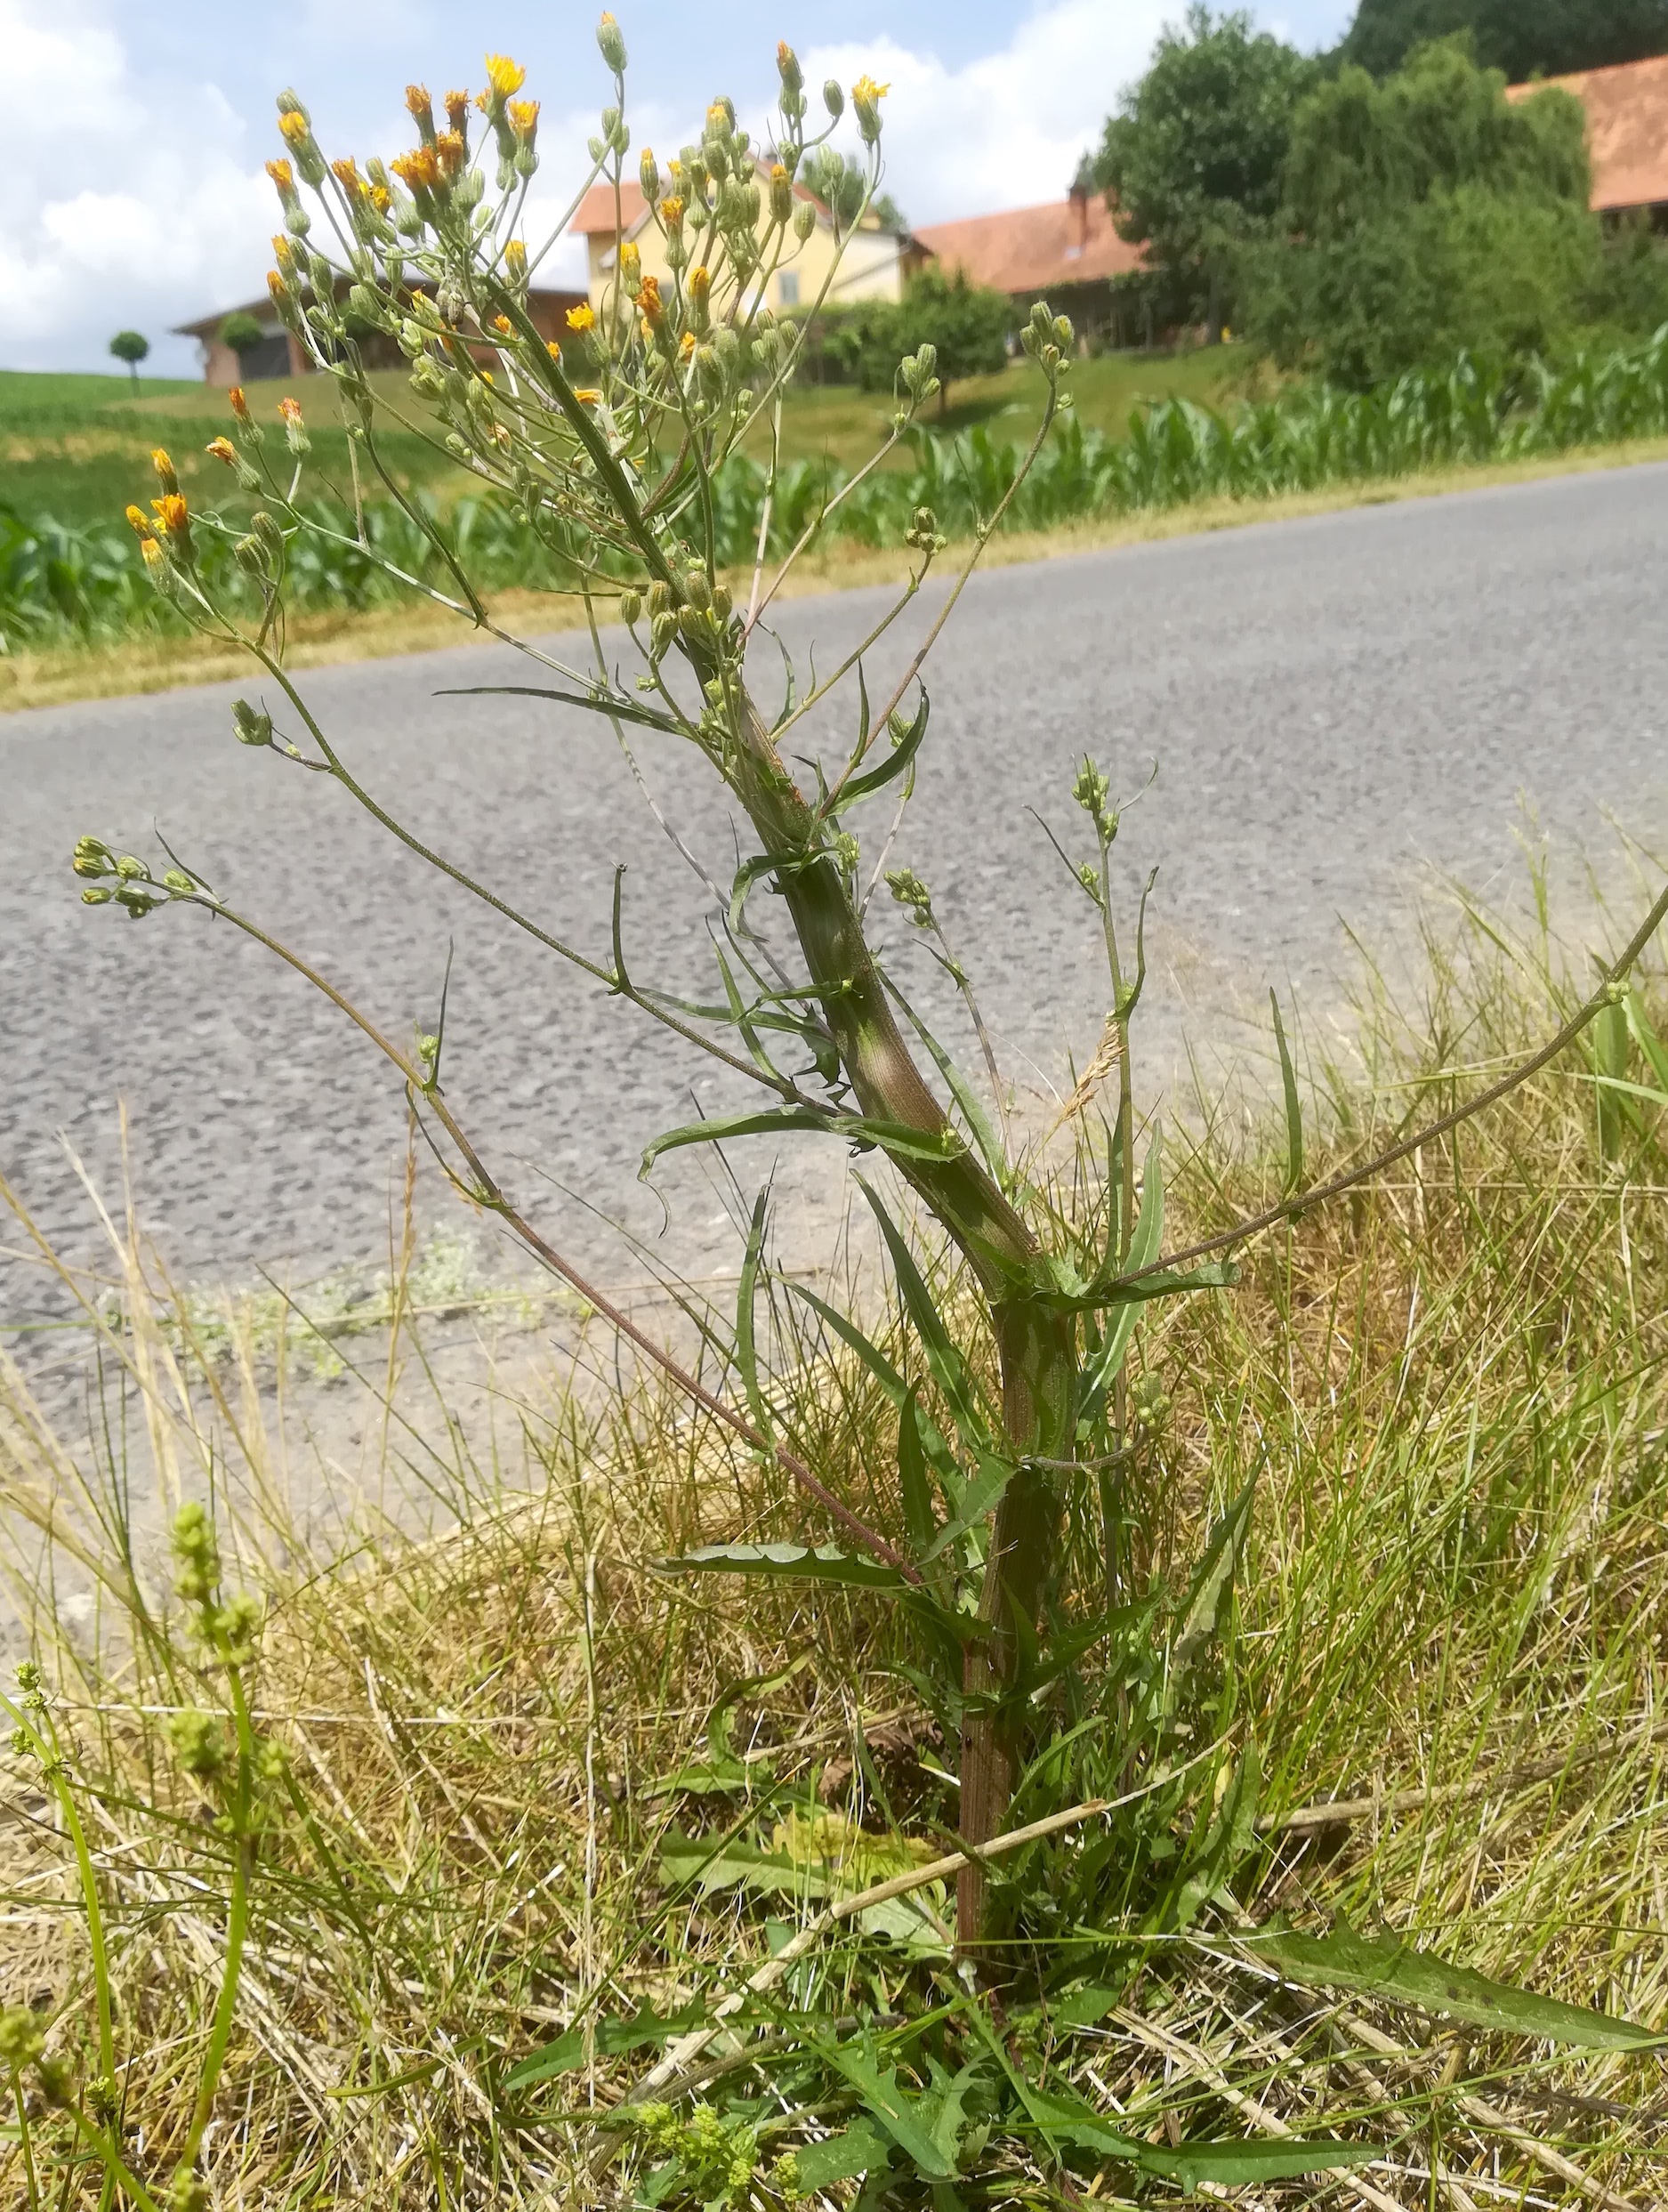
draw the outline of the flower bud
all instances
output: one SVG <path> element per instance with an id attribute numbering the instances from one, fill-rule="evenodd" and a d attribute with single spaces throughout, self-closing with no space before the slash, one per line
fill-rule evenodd
<path id="1" fill-rule="evenodd" d="M 793 213 L 794 202 L 792 181 L 785 165 L 778 162 L 771 169 L 770 179 L 770 203 L 772 221 L 779 225 L 786 225 Z"/>
<path id="2" fill-rule="evenodd" d="M 616 76 L 623 75 L 627 66 L 627 51 L 623 34 L 613 15 L 606 11 L 600 17 L 596 32 L 597 43 L 606 65 Z"/>
<path id="3" fill-rule="evenodd" d="M 628 591 L 622 593 L 619 603 L 620 620 L 628 627 L 634 626 L 641 616 L 643 603 L 641 594 L 633 591 Z"/>
<path id="4" fill-rule="evenodd" d="M 650 656 L 655 662 L 662 659 L 672 644 L 676 631 L 677 618 L 675 614 L 669 610 L 653 617 L 651 626 Z"/>
<path id="5" fill-rule="evenodd" d="M 692 327 L 698 334 L 705 334 L 709 326 L 711 282 L 709 271 L 704 265 L 697 265 L 689 272 L 686 291 Z"/>
<path id="6" fill-rule="evenodd" d="M 618 267 L 621 282 L 627 294 L 635 299 L 641 286 L 641 279 L 640 249 L 634 241 L 627 240 L 618 248 Z"/>
<path id="7" fill-rule="evenodd" d="M 1054 319 L 1052 328 L 1054 339 L 1062 351 L 1069 351 L 1073 344 L 1075 335 L 1073 324 L 1068 316 L 1061 314 Z"/>
<path id="8" fill-rule="evenodd" d="M 844 93 L 837 80 L 831 78 L 826 81 L 823 90 L 824 103 L 831 118 L 837 122 L 843 113 L 845 103 Z"/>
<path id="9" fill-rule="evenodd" d="M 794 208 L 793 227 L 797 239 L 802 244 L 810 238 L 816 226 L 817 212 L 815 206 L 810 201 L 802 201 Z"/>
<path id="10" fill-rule="evenodd" d="M 786 42 L 779 42 L 777 51 L 777 61 L 781 85 L 780 106 L 783 113 L 791 120 L 797 120 L 804 112 L 803 83 L 802 71 L 795 52 Z"/>
<path id="11" fill-rule="evenodd" d="M 657 164 L 651 149 L 645 147 L 640 156 L 640 182 L 646 204 L 653 204 L 661 198 L 662 182 Z"/>
<path id="12" fill-rule="evenodd" d="M 880 101 L 889 91 L 890 85 L 878 84 L 866 73 L 852 87 L 852 101 L 861 138 L 866 146 L 874 146 L 881 134 Z"/>
<path id="13" fill-rule="evenodd" d="M 233 702 L 231 711 L 235 733 L 239 742 L 249 747 L 268 747 L 272 741 L 273 727 L 270 714 L 252 706 L 246 699 L 239 698 Z"/>

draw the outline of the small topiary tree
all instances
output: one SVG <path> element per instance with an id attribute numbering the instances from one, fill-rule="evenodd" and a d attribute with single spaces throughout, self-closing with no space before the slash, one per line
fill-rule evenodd
<path id="1" fill-rule="evenodd" d="M 112 356 L 127 365 L 134 388 L 138 388 L 138 364 L 147 358 L 150 350 L 149 342 L 141 333 L 133 330 L 123 330 L 116 334 L 109 342 L 109 350 Z"/>

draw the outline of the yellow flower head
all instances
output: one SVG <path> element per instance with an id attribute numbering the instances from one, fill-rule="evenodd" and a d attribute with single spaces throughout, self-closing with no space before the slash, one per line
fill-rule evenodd
<path id="1" fill-rule="evenodd" d="M 446 93 L 444 102 L 450 129 L 461 134 L 465 133 L 471 99 L 467 90 L 452 89 Z"/>
<path id="2" fill-rule="evenodd" d="M 697 308 L 705 306 L 709 297 L 711 282 L 709 271 L 703 264 L 690 270 L 687 282 L 689 298 Z"/>
<path id="3" fill-rule="evenodd" d="M 219 436 L 206 444 L 205 452 L 226 465 L 235 465 L 237 458 L 236 449 L 229 440 L 223 436 Z"/>
<path id="4" fill-rule="evenodd" d="M 177 476 L 169 455 L 165 449 L 158 448 L 152 450 L 151 458 L 153 468 L 165 494 L 176 494 L 179 488 Z"/>
<path id="5" fill-rule="evenodd" d="M 687 362 L 695 351 L 696 338 L 692 331 L 685 331 L 680 342 L 680 353 L 682 359 Z"/>
<path id="6" fill-rule="evenodd" d="M 627 240 L 619 247 L 618 262 L 621 274 L 628 282 L 635 279 L 641 268 L 641 252 L 635 241 Z"/>
<path id="7" fill-rule="evenodd" d="M 493 318 L 492 327 L 495 330 L 506 336 L 514 336 L 514 326 L 507 316 L 501 313 Z"/>
<path id="8" fill-rule="evenodd" d="M 491 96 L 499 101 L 506 101 L 521 88 L 526 79 L 526 69 L 509 57 L 497 54 L 488 54 L 484 60 Z M 488 105 L 488 96 L 483 94 L 481 105 Z"/>
<path id="9" fill-rule="evenodd" d="M 267 280 L 269 291 L 275 303 L 282 306 L 290 300 L 289 287 L 283 275 L 278 270 L 268 271 Z"/>
<path id="10" fill-rule="evenodd" d="M 358 172 L 355 160 L 350 157 L 334 161 L 331 165 L 334 174 L 351 201 L 358 200 L 367 191 L 367 187 Z"/>
<path id="11" fill-rule="evenodd" d="M 296 109 L 281 115 L 278 120 L 279 132 L 289 146 L 298 149 L 307 143 L 310 136 L 310 127 L 304 114 Z"/>
<path id="12" fill-rule="evenodd" d="M 183 537 L 188 532 L 189 523 L 187 502 L 181 495 L 173 491 L 152 502 L 154 511 L 163 529 L 172 536 Z"/>
<path id="13" fill-rule="evenodd" d="M 126 520 L 130 526 L 141 539 L 148 535 L 151 528 L 150 521 L 138 505 L 130 504 L 125 511 Z"/>
<path id="14" fill-rule="evenodd" d="M 581 388 L 575 391 L 574 397 L 580 403 L 588 406 L 594 406 L 600 403 L 601 396 L 600 390 L 592 388 Z"/>
<path id="15" fill-rule="evenodd" d="M 246 425 L 251 420 L 244 389 L 240 386 L 233 386 L 229 392 L 229 400 L 236 419 Z"/>
<path id="16" fill-rule="evenodd" d="M 413 118 L 426 131 L 431 131 L 433 126 L 431 98 L 426 87 L 419 84 L 409 84 L 406 89 L 405 103 Z"/>
<path id="17" fill-rule="evenodd" d="M 269 160 L 264 165 L 266 173 L 274 182 L 281 197 L 286 199 L 294 194 L 294 173 L 289 161 L 282 159 Z"/>
<path id="18" fill-rule="evenodd" d="M 586 332 L 594 327 L 596 320 L 594 311 L 588 303 L 583 303 L 567 311 L 566 319 L 568 327 L 577 333 Z"/>
<path id="19" fill-rule="evenodd" d="M 561 361 L 561 350 L 558 342 L 552 340 L 547 343 L 547 353 L 553 363 L 560 366 Z"/>
<path id="20" fill-rule="evenodd" d="M 439 160 L 443 175 L 449 180 L 455 178 L 461 171 L 467 157 L 467 145 L 463 133 L 449 129 L 437 137 L 434 149 Z"/>
<path id="21" fill-rule="evenodd" d="M 279 400 L 278 407 L 279 414 L 286 424 L 299 424 L 302 420 L 302 409 L 299 402 L 293 396 L 286 396 Z"/>
<path id="22" fill-rule="evenodd" d="M 526 244 L 521 238 L 512 238 L 506 244 L 504 250 L 504 262 L 506 271 L 513 282 L 520 283 L 526 279 L 528 268 Z"/>
<path id="23" fill-rule="evenodd" d="M 526 143 L 531 143 L 536 133 L 540 109 L 538 101 L 512 101 L 507 106 L 506 113 L 512 129 L 517 138 Z"/>
<path id="24" fill-rule="evenodd" d="M 292 274 L 294 259 L 292 245 L 287 236 L 284 234 L 274 234 L 270 240 L 275 258 L 286 278 Z"/>
<path id="25" fill-rule="evenodd" d="M 394 174 L 414 191 L 434 188 L 440 181 L 439 159 L 433 145 L 424 144 L 393 160 L 391 165 Z"/>
<path id="26" fill-rule="evenodd" d="M 878 84 L 866 73 L 852 86 L 852 97 L 855 104 L 873 106 L 890 93 L 890 84 Z"/>
<path id="27" fill-rule="evenodd" d="M 657 279 L 651 275 L 643 279 L 638 298 L 639 309 L 647 324 L 652 327 L 662 319 L 665 312 Z"/>
<path id="28" fill-rule="evenodd" d="M 154 574 L 166 567 L 166 558 L 157 538 L 144 535 L 141 539 L 141 551 L 148 569 Z"/>
<path id="29" fill-rule="evenodd" d="M 381 184 L 373 184 L 369 189 L 369 196 L 372 206 L 379 214 L 386 215 L 391 205 L 391 196 L 386 187 Z"/>
<path id="30" fill-rule="evenodd" d="M 668 229 L 675 229 L 681 222 L 686 204 L 682 198 L 673 195 L 661 199 L 659 212 L 663 221 Z"/>

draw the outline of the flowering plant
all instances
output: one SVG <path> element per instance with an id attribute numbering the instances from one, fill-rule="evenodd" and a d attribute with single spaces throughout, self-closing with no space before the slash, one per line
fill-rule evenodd
<path id="1" fill-rule="evenodd" d="M 757 844 L 724 915 L 728 1011 L 692 1018 L 633 981 L 619 953 L 606 969 L 526 923 L 542 941 L 771 1095 L 768 1110 L 673 1133 L 654 1149 L 769 1129 L 828 1134 L 889 1159 L 964 1255 L 987 1303 L 1002 1376 L 999 1405 L 958 1383 L 959 1430 L 947 1441 L 918 1407 L 901 1413 L 931 1457 L 939 1498 L 930 1532 L 901 1544 L 857 1521 L 798 1457 L 775 1449 L 803 1487 L 923 1615 L 957 1683 L 945 1685 L 962 1740 L 962 1833 L 976 1847 L 1001 1827 L 1018 1755 L 1019 1638 L 1033 1635 L 1054 1569 L 1067 1475 L 1110 1401 L 1127 1334 L 1096 1318 L 1129 1301 L 1045 1247 L 1028 1217 L 1025 1182 L 979 1102 L 934 1039 L 924 1040 L 952 1092 L 942 1104 L 900 1029 L 897 999 L 866 929 L 856 819 L 866 802 L 908 790 L 930 714 L 922 670 L 979 551 L 1023 477 L 982 521 L 970 558 L 890 697 L 873 712 L 865 690 L 851 749 L 807 795 L 785 764 L 784 742 L 820 703 L 860 676 L 860 661 L 913 599 L 946 546 L 931 509 L 914 515 L 908 580 L 864 644 L 771 721 L 749 688 L 748 650 L 786 577 L 844 498 L 883 462 L 939 389 L 931 346 L 898 361 L 890 433 L 773 569 L 765 561 L 770 489 L 749 579 L 737 590 L 719 567 L 712 522 L 714 475 L 745 437 L 768 428 L 772 472 L 802 334 L 766 303 L 772 279 L 820 237 L 820 299 L 879 187 L 884 86 L 865 75 L 850 88 L 866 184 L 856 209 L 832 188 L 848 165 L 830 143 L 847 99 L 830 81 L 816 133 L 799 61 L 783 44 L 770 143 L 757 147 L 727 98 L 707 106 L 700 138 L 664 165 L 644 149 L 630 189 L 623 35 L 605 14 L 597 40 L 614 82 L 582 188 L 613 191 L 618 242 L 602 295 L 569 311 L 557 339 L 536 327 L 529 287 L 543 254 L 521 236 L 528 190 L 538 165 L 538 103 L 520 100 L 522 69 L 489 54 L 483 92 L 447 93 L 442 124 L 424 87 L 406 94 L 419 142 L 394 161 L 326 159 L 297 94 L 278 98 L 285 154 L 268 165 L 284 215 L 269 287 L 279 317 L 340 396 L 360 487 L 376 478 L 431 540 L 455 587 L 432 594 L 536 663 L 551 700 L 693 746 L 729 788 Z M 309 441 L 300 407 L 284 400 L 281 466 L 235 392 L 236 432 L 210 448 L 262 502 L 236 553 L 262 597 L 259 618 L 245 624 L 216 604 L 194 555 L 193 524 L 166 454 L 155 456 L 161 496 L 128 513 L 157 585 L 196 624 L 248 649 L 314 741 L 316 756 L 277 735 L 270 711 L 239 701 L 236 734 L 337 778 L 408 844 L 416 842 L 354 779 L 284 665 L 285 566 L 301 532 L 367 545 L 358 513 L 300 507 Z M 383 416 L 355 330 L 391 336 L 410 364 L 410 389 L 458 464 L 513 504 L 563 563 L 587 617 L 593 661 L 578 667 L 501 628 L 436 518 L 406 498 L 378 452 Z M 209 889 L 177 866 L 160 877 L 90 838 L 77 851 L 88 897 L 141 916 L 163 900 L 211 902 Z M 782 893 L 808 977 L 786 994 L 761 968 L 745 916 L 747 892 L 765 882 Z M 531 1236 L 465 1139 L 441 1091 L 438 1045 L 431 1059 L 390 1053 L 465 1157 L 471 1190 Z M 1033 459 L 1064 400 L 1072 327 L 1039 303 L 1022 333 L 1047 393 Z M 982 1941 L 985 1868 L 971 1860 L 961 1882 L 963 1940 Z M 600 626 L 623 622 L 639 661 L 630 685 L 610 671 Z M 774 1034 L 804 1051 L 811 1073 L 791 1071 L 762 1040 Z M 1104 1268 L 1115 1271 L 1128 1248 L 1128 1206 Z M 1096 821 L 1116 834 L 1100 779 Z M 1135 1000 L 1119 977 L 1121 1022 Z M 768 1422 L 740 1424 L 761 1445 Z"/>

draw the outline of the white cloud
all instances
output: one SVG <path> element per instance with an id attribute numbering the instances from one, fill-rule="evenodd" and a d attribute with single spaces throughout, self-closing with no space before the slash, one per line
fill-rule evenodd
<path id="1" fill-rule="evenodd" d="M 173 86 L 165 104 L 146 96 L 115 33 L 54 0 L 0 0 L 0 48 L 7 89 L 9 149 L 0 187 L 0 367 L 110 367 L 105 346 L 116 328 L 140 327 L 153 340 L 153 370 L 188 375 L 196 366 L 195 347 L 165 335 L 168 325 L 248 294 L 262 270 L 272 216 L 270 189 L 246 149 L 246 131 L 222 95 L 208 83 Z"/>
<path id="2" fill-rule="evenodd" d="M 1019 25 L 1006 47 L 955 69 L 895 41 L 818 45 L 802 57 L 810 85 L 834 76 L 847 86 L 865 70 L 891 86 L 883 108 L 886 186 L 912 222 L 923 224 L 1063 198 L 1081 155 L 1098 142 L 1102 125 L 1121 88 L 1143 72 L 1161 27 L 1179 13 L 1177 0 L 1066 0 L 1037 11 Z"/>

